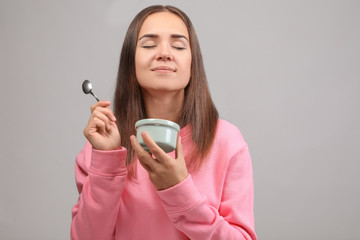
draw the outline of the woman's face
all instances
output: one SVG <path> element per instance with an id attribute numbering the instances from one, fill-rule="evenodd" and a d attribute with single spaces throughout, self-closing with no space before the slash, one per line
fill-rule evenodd
<path id="1" fill-rule="evenodd" d="M 176 92 L 183 91 L 189 81 L 191 73 L 191 52 L 189 40 L 189 35 L 186 26 L 180 17 L 168 12 L 162 12 L 149 15 L 142 24 L 138 37 L 138 41 L 135 54 L 135 67 L 137 80 L 144 91 L 157 93 L 164 92 Z"/>

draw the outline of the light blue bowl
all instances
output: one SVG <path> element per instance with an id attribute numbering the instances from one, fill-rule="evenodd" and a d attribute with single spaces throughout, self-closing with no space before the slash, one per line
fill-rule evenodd
<path id="1" fill-rule="evenodd" d="M 150 151 L 145 144 L 141 136 L 141 132 L 146 131 L 159 147 L 163 149 L 166 153 L 171 152 L 176 149 L 177 136 L 180 130 L 179 125 L 173 122 L 168 120 L 158 119 L 143 119 L 136 122 L 135 127 L 137 131 L 137 139 L 141 146 L 148 152 Z"/>

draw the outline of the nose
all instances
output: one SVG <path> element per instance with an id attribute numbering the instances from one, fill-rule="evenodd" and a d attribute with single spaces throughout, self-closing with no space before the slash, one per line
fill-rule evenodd
<path id="1" fill-rule="evenodd" d="M 166 44 L 161 44 L 160 48 L 159 46 L 159 51 L 158 51 L 156 59 L 160 61 L 171 61 L 173 60 L 173 56 L 171 50 L 171 46 L 170 46 Z"/>

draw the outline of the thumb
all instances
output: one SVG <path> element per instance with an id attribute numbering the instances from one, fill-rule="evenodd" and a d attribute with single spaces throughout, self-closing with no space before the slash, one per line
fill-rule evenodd
<path id="1" fill-rule="evenodd" d="M 181 137 L 179 134 L 177 138 L 177 143 L 176 147 L 175 156 L 176 159 L 183 158 L 184 158 L 183 148 L 182 147 L 181 141 Z"/>

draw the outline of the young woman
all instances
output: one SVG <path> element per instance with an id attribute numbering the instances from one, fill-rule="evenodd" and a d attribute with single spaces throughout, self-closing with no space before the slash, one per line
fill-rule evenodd
<path id="1" fill-rule="evenodd" d="M 123 43 L 114 100 L 114 114 L 110 108 L 110 101 L 101 101 L 92 106 L 90 119 L 83 133 L 88 141 L 76 159 L 76 181 L 79 194 L 79 199 L 72 211 L 71 239 L 112 239 L 147 239 L 196 239 L 255 239 L 253 209 L 253 182 L 251 161 L 247 145 L 238 129 L 229 123 L 218 118 L 218 114 L 209 93 L 199 45 L 194 29 L 188 17 L 178 8 L 167 6 L 151 6 L 140 12 L 131 23 Z M 147 153 L 139 144 L 135 136 L 135 122 L 144 118 L 168 119 L 181 125 L 176 151 L 167 154 L 158 146 L 146 132 L 141 135 L 152 154 Z"/>

